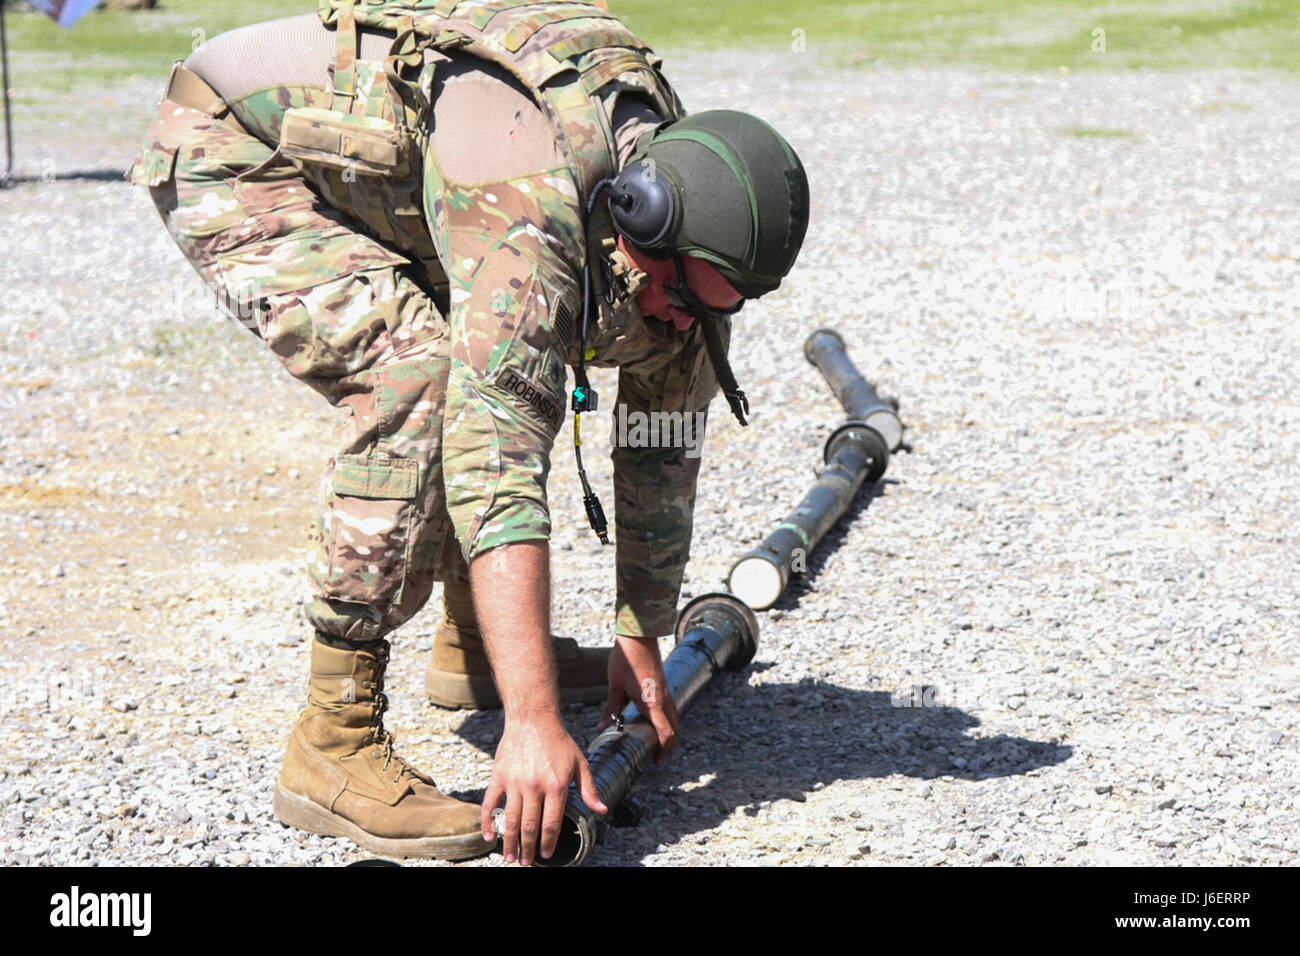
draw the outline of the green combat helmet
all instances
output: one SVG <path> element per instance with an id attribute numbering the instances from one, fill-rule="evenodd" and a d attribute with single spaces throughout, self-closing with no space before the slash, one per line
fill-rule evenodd
<path id="1" fill-rule="evenodd" d="M 630 159 L 616 177 L 598 182 L 588 197 L 584 227 L 590 243 L 597 237 L 590 226 L 597 197 L 605 193 L 614 228 L 651 258 L 676 260 L 677 285 L 665 285 L 665 294 L 674 306 L 698 319 L 718 385 L 740 426 L 748 425 L 749 403 L 730 368 L 718 324 L 740 309 L 745 299 L 757 298 L 777 288 L 793 266 L 805 236 L 809 215 L 809 190 L 804 167 L 789 143 L 762 119 L 739 111 L 711 110 L 663 123 L 643 135 Z M 703 304 L 687 285 L 682 257 L 689 255 L 710 262 L 743 298 L 729 309 L 719 310 Z M 586 334 L 593 289 L 591 247 L 583 276 L 584 303 L 579 357 L 572 400 L 577 435 L 577 415 L 596 410 L 596 394 L 586 375 Z M 603 543 L 607 543 L 605 515 L 586 477 L 577 441 L 575 455 L 589 522 Z"/>
<path id="2" fill-rule="evenodd" d="M 809 191 L 804 167 L 788 142 L 763 120 L 742 112 L 714 109 L 664 123 L 643 135 L 627 165 L 616 177 L 598 184 L 588 202 L 588 221 L 596 195 L 606 188 L 613 226 L 635 246 L 653 258 L 676 260 L 677 285 L 664 287 L 671 304 L 701 320 L 705 341 L 720 387 L 740 425 L 747 425 L 748 401 L 732 374 L 721 339 L 717 322 L 739 310 L 743 302 L 776 289 L 793 266 L 805 236 L 809 214 Z M 712 309 L 701 302 L 687 286 L 682 257 L 688 255 L 710 262 L 744 299 L 725 310 Z"/>
<path id="3" fill-rule="evenodd" d="M 787 141 L 763 120 L 742 112 L 714 109 L 662 124 L 643 136 L 629 162 L 609 187 L 611 211 L 615 226 L 628 240 L 651 256 L 662 260 L 688 254 L 711 262 L 743 297 L 756 298 L 777 288 L 793 266 L 805 235 L 809 214 L 809 191 L 804 167 Z"/>

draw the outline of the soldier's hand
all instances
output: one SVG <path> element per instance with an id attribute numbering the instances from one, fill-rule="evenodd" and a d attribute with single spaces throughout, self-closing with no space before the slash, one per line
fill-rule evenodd
<path id="1" fill-rule="evenodd" d="M 665 678 L 663 665 L 656 639 L 618 636 L 609 661 L 608 670 L 609 692 L 598 731 L 608 727 L 629 701 L 635 702 L 640 713 L 650 720 L 658 738 L 659 747 L 655 763 L 661 763 L 675 746 L 677 739 L 678 715 Z"/>
<path id="2" fill-rule="evenodd" d="M 522 865 L 531 865 L 539 848 L 542 858 L 549 858 L 554 851 L 562 824 L 570 781 L 577 781 L 582 799 L 594 812 L 605 813 L 607 808 L 600 800 L 584 754 L 556 716 L 508 721 L 496 752 L 493 773 L 482 804 L 481 827 L 485 840 L 493 840 L 492 811 L 505 799 L 504 832 L 502 836 L 502 851 L 508 864 L 518 859 Z"/>

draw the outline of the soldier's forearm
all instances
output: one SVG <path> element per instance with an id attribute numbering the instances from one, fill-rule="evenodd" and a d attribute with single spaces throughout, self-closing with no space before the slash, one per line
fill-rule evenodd
<path id="1" fill-rule="evenodd" d="M 503 545 L 480 555 L 470 565 L 471 588 L 478 619 L 508 722 L 560 719 L 556 669 L 550 639 L 549 545 L 544 540 Z"/>

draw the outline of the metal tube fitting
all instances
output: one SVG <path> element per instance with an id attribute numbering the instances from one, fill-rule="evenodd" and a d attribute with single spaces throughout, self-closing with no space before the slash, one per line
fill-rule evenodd
<path id="1" fill-rule="evenodd" d="M 858 422 L 847 422 L 833 433 L 824 450 L 826 464 L 818 479 L 792 512 L 755 549 L 734 563 L 728 577 L 729 590 L 754 610 L 764 610 L 774 605 L 788 584 L 793 571 L 804 569 L 807 558 L 830 528 L 847 510 L 865 480 L 877 481 L 883 474 L 890 458 L 885 438 L 871 426 Z"/>
<path id="2" fill-rule="evenodd" d="M 894 405 L 882 399 L 849 359 L 842 337 L 832 329 L 815 330 L 805 342 L 805 355 L 821 372 L 851 419 L 836 427 L 823 448 L 825 468 L 795 509 L 753 550 L 735 562 L 728 576 L 728 589 L 754 610 L 765 610 L 775 604 L 787 586 L 792 573 L 803 569 L 807 558 L 833 524 L 846 512 L 864 481 L 877 482 L 885 473 L 891 452 L 901 444 L 903 426 Z"/>
<path id="3" fill-rule="evenodd" d="M 804 353 L 809 362 L 818 368 L 844 409 L 850 420 L 859 421 L 872 426 L 885 438 L 890 452 L 897 451 L 901 444 L 904 427 L 899 415 L 897 402 L 883 399 L 872 384 L 862 376 L 848 355 L 843 337 L 833 329 L 821 328 L 811 333 L 805 342 Z"/>
<path id="4" fill-rule="evenodd" d="M 675 633 L 677 645 L 664 662 L 665 677 L 679 716 L 683 717 L 710 681 L 723 670 L 739 670 L 751 661 L 757 648 L 758 622 L 752 611 L 729 593 L 714 592 L 695 598 L 680 612 Z M 633 703 L 627 706 L 613 725 L 600 734 L 588 748 L 587 757 L 598 795 L 614 816 L 637 778 L 650 766 L 659 745 L 653 727 Z M 580 865 L 596 845 L 603 842 L 603 830 L 609 823 L 584 804 L 575 785 L 571 785 L 562 829 L 553 855 L 548 859 L 537 858 L 536 863 L 547 867 Z"/>

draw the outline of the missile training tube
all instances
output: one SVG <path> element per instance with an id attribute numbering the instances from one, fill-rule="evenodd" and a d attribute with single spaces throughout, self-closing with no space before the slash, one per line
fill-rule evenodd
<path id="1" fill-rule="evenodd" d="M 848 355 L 843 338 L 834 329 L 822 328 L 811 333 L 805 342 L 804 353 L 809 362 L 818 368 L 844 409 L 850 420 L 864 423 L 876 429 L 886 441 L 890 452 L 897 451 L 902 441 L 903 426 L 896 405 L 881 398 L 872 384 L 863 377 Z"/>
<path id="2" fill-rule="evenodd" d="M 795 564 L 806 559 L 832 525 L 844 514 L 864 481 L 878 481 L 887 469 L 890 453 L 901 445 L 903 426 L 894 406 L 881 398 L 848 357 L 842 337 L 831 329 L 818 329 L 805 342 L 805 355 L 821 372 L 850 417 L 833 432 L 824 447 L 825 469 L 793 511 L 752 551 L 733 564 L 728 579 L 729 590 L 756 611 L 774 606 L 787 585 Z"/>
<path id="3" fill-rule="evenodd" d="M 758 623 L 752 611 L 732 595 L 718 592 L 699 596 L 682 609 L 676 629 L 676 646 L 664 662 L 665 677 L 679 716 L 683 716 L 712 679 L 723 670 L 740 670 L 753 658 L 757 645 Z M 586 751 L 597 791 L 603 803 L 614 812 L 641 773 L 650 765 L 657 750 L 657 737 L 651 723 L 640 715 L 635 703 L 627 705 L 617 722 L 600 734 Z M 600 841 L 604 818 L 587 807 L 571 784 L 562 830 L 551 859 L 536 858 L 535 863 L 546 866 L 579 865 Z"/>

